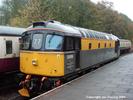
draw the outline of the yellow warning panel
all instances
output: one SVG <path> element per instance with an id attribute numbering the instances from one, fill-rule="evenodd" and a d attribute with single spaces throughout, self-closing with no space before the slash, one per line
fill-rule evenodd
<path id="1" fill-rule="evenodd" d="M 21 88 L 23 89 L 18 90 L 19 94 L 22 96 L 26 97 L 30 97 L 30 95 L 27 89 L 25 88 Z"/>

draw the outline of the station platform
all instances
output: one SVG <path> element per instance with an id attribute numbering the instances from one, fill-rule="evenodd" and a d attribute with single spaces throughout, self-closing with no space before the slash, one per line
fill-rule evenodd
<path id="1" fill-rule="evenodd" d="M 120 57 L 119 59 L 107 64 L 102 67 L 83 76 L 70 82 L 50 91 L 40 95 L 32 99 L 33 100 L 133 100 L 133 53 L 132 53 Z"/>

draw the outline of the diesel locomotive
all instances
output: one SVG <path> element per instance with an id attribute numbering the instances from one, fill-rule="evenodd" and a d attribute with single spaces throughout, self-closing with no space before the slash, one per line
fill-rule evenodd
<path id="1" fill-rule="evenodd" d="M 33 94 L 39 91 L 45 91 L 52 88 L 60 85 L 65 79 L 70 78 L 77 74 L 81 73 L 100 64 L 102 64 L 112 60 L 118 58 L 120 54 L 120 45 L 119 38 L 114 35 L 83 28 L 73 26 L 61 23 L 62 22 L 52 21 L 46 21 L 44 22 L 37 22 L 33 23 L 31 27 L 26 31 L 22 34 L 22 47 L 20 51 L 20 69 L 22 73 L 24 73 L 25 78 L 20 82 L 20 87 L 19 91 L 20 95 L 28 97 Z"/>

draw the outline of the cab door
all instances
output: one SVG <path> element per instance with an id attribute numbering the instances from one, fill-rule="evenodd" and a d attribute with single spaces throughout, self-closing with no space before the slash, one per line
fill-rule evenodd
<path id="1" fill-rule="evenodd" d="M 65 63 L 65 67 L 64 70 L 65 74 L 68 74 L 73 72 L 77 70 L 80 66 L 79 67 L 80 63 L 79 64 L 80 60 L 79 62 L 80 56 L 80 38 L 78 37 L 72 37 L 66 36 L 64 40 L 64 56 L 65 60 L 64 58 Z"/>
<path id="2" fill-rule="evenodd" d="M 74 44 L 75 56 L 76 56 L 75 61 L 75 66 L 76 70 L 80 69 L 80 56 L 81 42 L 81 38 L 75 37 L 74 40 Z"/>

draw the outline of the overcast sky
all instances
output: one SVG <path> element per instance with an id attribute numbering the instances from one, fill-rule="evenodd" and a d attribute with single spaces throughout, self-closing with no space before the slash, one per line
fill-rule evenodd
<path id="1" fill-rule="evenodd" d="M 133 0 L 105 0 L 108 1 L 115 3 L 114 4 L 114 9 L 117 10 L 117 11 L 122 13 L 128 16 L 129 18 L 133 20 Z M 102 1 L 100 0 L 90 0 L 93 2 L 97 3 L 98 1 Z"/>
<path id="2" fill-rule="evenodd" d="M 3 0 L 0 0 L 0 5 L 1 5 Z"/>

